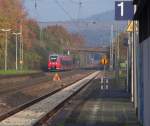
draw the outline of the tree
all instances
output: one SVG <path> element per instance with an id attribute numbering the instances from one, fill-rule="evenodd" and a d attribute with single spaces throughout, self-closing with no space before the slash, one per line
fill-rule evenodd
<path id="1" fill-rule="evenodd" d="M 80 35 L 78 34 L 72 34 L 71 37 L 72 41 L 72 45 L 75 47 L 80 47 L 84 46 L 85 42 L 84 38 Z"/>
<path id="2" fill-rule="evenodd" d="M 13 34 L 12 36 L 12 32 L 22 32 L 22 39 L 18 38 L 18 40 L 22 41 L 24 46 L 24 57 L 25 67 L 28 68 L 39 68 L 43 65 L 45 67 L 47 63 L 47 59 L 49 52 L 54 53 L 63 53 L 65 48 L 83 46 L 84 42 L 85 42 L 83 38 L 80 35 L 76 34 L 72 34 L 67 31 L 64 27 L 57 25 L 52 26 L 48 26 L 42 29 L 36 21 L 27 17 L 27 14 L 23 7 L 22 2 L 22 0 L 0 0 L 0 28 L 2 28 L 7 29 L 7 28 L 11 29 L 11 32 L 9 32 L 8 39 L 8 64 L 9 68 L 14 68 L 15 64 L 15 46 L 16 48 L 15 42 L 15 38 Z M 0 32 L 0 68 L 3 68 L 4 60 L 4 54 L 5 34 L 2 32 Z"/>

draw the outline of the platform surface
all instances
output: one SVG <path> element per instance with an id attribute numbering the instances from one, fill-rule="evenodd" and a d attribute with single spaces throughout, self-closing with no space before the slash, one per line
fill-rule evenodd
<path id="1" fill-rule="evenodd" d="M 31 126 L 33 125 L 45 115 L 51 111 L 57 106 L 61 103 L 68 98 L 82 87 L 87 84 L 90 80 L 96 77 L 96 74 L 97 76 L 99 72 L 98 71 L 93 73 L 81 80 L 68 87 L 53 95 L 41 101 L 37 104 L 35 104 L 29 107 L 22 111 L 15 114 L 16 115 L 10 116 L 10 117 L 6 119 L 1 122 L 0 121 L 0 126 Z"/>

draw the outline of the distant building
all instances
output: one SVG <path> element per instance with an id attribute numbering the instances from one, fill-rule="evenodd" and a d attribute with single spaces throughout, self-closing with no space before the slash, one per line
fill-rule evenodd
<path id="1" fill-rule="evenodd" d="M 139 22 L 139 48 L 138 59 L 139 59 L 137 64 L 139 65 L 138 68 L 138 105 L 138 115 L 139 119 L 144 125 L 145 126 L 150 126 L 150 0 L 133 0 L 133 1 L 137 8 L 135 16 L 134 15 L 135 20 L 138 20 Z"/>

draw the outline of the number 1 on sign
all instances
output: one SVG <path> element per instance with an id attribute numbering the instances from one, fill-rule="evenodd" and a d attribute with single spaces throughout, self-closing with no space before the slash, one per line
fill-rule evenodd
<path id="1" fill-rule="evenodd" d="M 118 4 L 118 7 L 121 7 L 121 15 L 123 18 L 124 14 L 124 2 L 120 2 L 122 3 Z"/>

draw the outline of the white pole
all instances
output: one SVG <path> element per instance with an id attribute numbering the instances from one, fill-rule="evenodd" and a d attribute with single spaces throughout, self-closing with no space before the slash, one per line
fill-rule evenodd
<path id="1" fill-rule="evenodd" d="M 6 32 L 8 32 L 12 29 L 0 29 L 2 32 L 5 32 L 5 52 L 4 50 L 5 56 L 5 62 L 4 60 L 5 64 L 5 72 L 7 69 L 7 56 L 8 46 L 7 48 L 8 44 L 8 33 Z"/>
<path id="2" fill-rule="evenodd" d="M 22 44 L 20 40 L 20 49 L 19 49 L 20 55 L 19 55 L 20 59 L 19 60 L 20 61 L 20 65 L 22 61 L 22 48 L 21 48 L 22 47 Z M 22 66 L 22 65 L 21 66 Z"/>
<path id="3" fill-rule="evenodd" d="M 22 26 L 22 25 L 21 23 L 20 30 L 21 35 L 20 39 L 21 49 L 21 53 L 20 51 L 21 55 L 21 60 L 20 58 L 21 62 L 21 71 L 23 68 L 23 64 L 24 60 L 23 62 L 24 56 L 24 52 L 23 48 L 24 50 L 23 39 Z"/>
<path id="4" fill-rule="evenodd" d="M 16 37 L 16 70 L 18 70 L 18 36 L 22 34 L 20 33 L 13 33 Z"/>
<path id="5" fill-rule="evenodd" d="M 18 44 L 17 37 L 17 33 L 16 36 L 16 70 L 18 70 L 18 57 L 17 59 L 18 55 Z"/>
<path id="6" fill-rule="evenodd" d="M 116 49 L 116 69 L 115 67 L 116 71 L 115 69 L 116 73 L 116 78 L 118 82 L 119 80 L 119 34 L 118 21 L 117 23 L 117 29 L 116 27 L 117 32 L 117 36 Z"/>
<path id="7" fill-rule="evenodd" d="M 128 42 L 127 55 L 127 82 L 126 91 L 129 92 L 129 76 L 130 70 L 129 72 L 130 64 L 129 66 L 130 62 L 129 63 L 130 60 L 130 54 L 131 56 L 130 51 L 130 44 L 131 42 L 130 39 L 131 41 L 130 37 L 130 33 L 128 33 Z"/>
<path id="8" fill-rule="evenodd" d="M 117 39 L 118 43 L 118 73 L 120 69 L 120 40 L 119 35 L 120 37 L 119 28 L 120 27 L 116 27 L 118 28 L 118 41 Z"/>
<path id="9" fill-rule="evenodd" d="M 104 64 L 104 77 L 105 79 L 106 70 L 106 66 Z"/>
<path id="10" fill-rule="evenodd" d="M 133 34 L 135 33 L 132 32 L 132 36 L 131 49 L 131 101 L 134 102 L 134 47 L 133 49 L 134 43 L 134 35 Z"/>
<path id="11" fill-rule="evenodd" d="M 137 95 L 137 68 L 136 70 L 137 66 L 137 62 L 136 64 L 137 58 L 137 47 L 136 34 L 137 34 L 136 27 L 136 21 L 134 21 L 133 24 L 133 31 L 134 37 L 133 35 L 134 39 L 133 38 L 134 42 L 133 41 L 134 46 L 133 50 L 134 54 L 133 53 L 134 59 L 133 58 L 134 61 L 133 63 L 134 67 L 134 103 L 136 110 L 138 106 Z"/>
<path id="12" fill-rule="evenodd" d="M 110 59 L 111 57 L 110 62 L 111 66 L 111 70 L 113 70 L 113 28 L 114 28 L 112 24 L 111 29 L 111 37 L 110 46 L 111 50 L 109 51 L 111 51 L 110 56 L 111 54 Z"/>
<path id="13" fill-rule="evenodd" d="M 112 71 L 113 69 L 113 62 L 114 64 L 113 59 L 113 35 L 114 37 L 113 33 L 114 29 L 113 31 L 114 27 L 112 24 Z"/>
<path id="14" fill-rule="evenodd" d="M 109 67 L 111 72 L 112 68 L 112 53 L 111 55 L 112 51 L 112 42 L 111 44 L 112 40 L 112 27 L 111 25 L 110 36 L 110 64 Z"/>
<path id="15" fill-rule="evenodd" d="M 6 30 L 5 35 L 6 35 L 5 42 L 5 72 L 7 69 L 7 59 L 8 53 L 7 55 L 8 47 L 8 43 L 7 39 L 8 35 Z"/>

